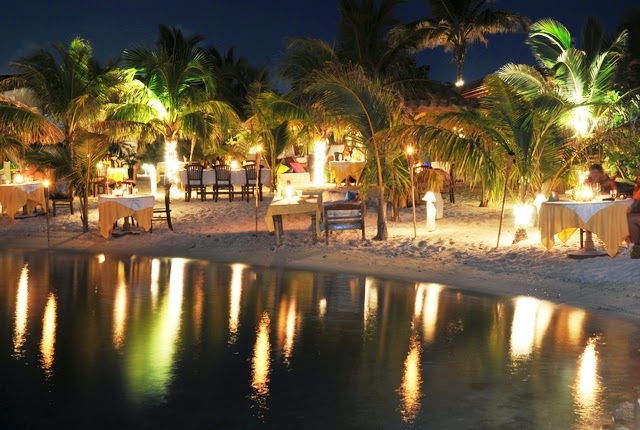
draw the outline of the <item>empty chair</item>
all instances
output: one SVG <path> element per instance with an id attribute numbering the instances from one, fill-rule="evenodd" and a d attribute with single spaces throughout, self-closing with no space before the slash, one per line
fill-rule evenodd
<path id="1" fill-rule="evenodd" d="M 217 202 L 220 193 L 229 195 L 229 201 L 233 201 L 234 194 L 234 190 L 231 181 L 231 169 L 229 165 L 216 165 L 214 167 L 216 180 L 213 186 L 214 196 L 214 201 Z"/>
<path id="2" fill-rule="evenodd" d="M 73 204 L 74 196 L 72 188 L 67 181 L 57 181 L 54 187 L 50 194 L 49 199 L 52 205 L 52 216 L 55 217 L 56 215 L 58 206 L 68 206 L 71 214 L 73 215 L 74 211 Z"/>
<path id="3" fill-rule="evenodd" d="M 152 224 L 150 232 L 153 232 L 153 221 L 161 221 L 166 220 L 169 229 L 173 231 L 171 219 L 170 198 L 170 191 L 172 184 L 170 181 L 169 183 L 165 184 L 165 189 L 164 206 L 158 206 L 153 208 Z"/>
<path id="4" fill-rule="evenodd" d="M 244 199 L 245 193 L 247 202 L 249 202 L 251 194 L 256 191 L 256 186 L 260 201 L 264 200 L 263 199 L 263 194 L 262 187 L 261 178 L 258 177 L 258 171 L 257 167 L 255 163 L 251 164 L 248 164 L 243 167 L 245 172 L 245 183 L 242 187 L 242 198 Z"/>
<path id="5" fill-rule="evenodd" d="M 329 231 L 338 231 L 352 229 L 361 230 L 362 236 L 362 240 L 365 240 L 365 205 L 363 201 L 357 202 L 336 201 L 322 204 L 323 214 L 322 212 L 326 244 L 329 244 Z"/>
<path id="6" fill-rule="evenodd" d="M 201 200 L 204 201 L 206 197 L 206 187 L 203 182 L 203 176 L 204 166 L 201 164 L 190 164 L 186 166 L 187 180 L 185 184 L 185 201 L 189 202 L 192 195 L 192 191 L 196 189 L 196 195 L 199 195 Z"/>
<path id="7" fill-rule="evenodd" d="M 96 174 L 92 186 L 92 194 L 94 197 L 99 194 L 109 194 L 108 165 L 100 163 L 96 169 Z"/>

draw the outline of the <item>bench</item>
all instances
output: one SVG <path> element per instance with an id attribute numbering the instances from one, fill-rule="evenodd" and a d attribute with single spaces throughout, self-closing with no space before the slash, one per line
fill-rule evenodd
<path id="1" fill-rule="evenodd" d="M 365 206 L 363 202 L 333 202 L 323 203 L 323 223 L 327 245 L 329 241 L 329 231 L 339 231 L 352 229 L 361 230 L 362 234 L 362 240 L 365 240 Z"/>

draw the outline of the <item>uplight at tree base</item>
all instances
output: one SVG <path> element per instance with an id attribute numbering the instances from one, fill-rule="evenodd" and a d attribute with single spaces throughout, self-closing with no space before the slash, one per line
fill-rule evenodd
<path id="1" fill-rule="evenodd" d="M 514 206 L 515 226 L 517 229 L 524 228 L 531 226 L 532 216 L 534 207 L 532 205 L 523 203 L 519 203 Z"/>
<path id="2" fill-rule="evenodd" d="M 313 181 L 314 185 L 325 185 L 325 179 L 324 174 L 326 159 L 326 141 L 316 141 L 314 148 L 314 167 L 313 171 L 314 177 Z"/>
<path id="3" fill-rule="evenodd" d="M 155 167 L 151 164 L 146 163 L 142 165 L 142 167 L 145 172 L 145 174 L 149 176 L 150 180 L 150 182 L 151 194 L 155 196 L 157 192 L 157 176 Z"/>
<path id="4" fill-rule="evenodd" d="M 176 184 L 179 182 L 178 173 L 178 160 L 177 145 L 177 141 L 172 140 L 165 142 L 165 163 L 166 167 L 165 174 L 165 182 L 170 182 Z"/>

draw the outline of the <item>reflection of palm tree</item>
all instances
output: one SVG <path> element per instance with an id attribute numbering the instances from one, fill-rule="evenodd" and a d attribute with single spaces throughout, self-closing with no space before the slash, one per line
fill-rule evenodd
<path id="1" fill-rule="evenodd" d="M 472 43 L 481 42 L 486 45 L 488 44 L 487 35 L 494 34 L 527 31 L 530 23 L 528 18 L 504 9 L 497 9 L 488 6 L 489 0 L 426 0 L 433 16 L 408 24 L 405 28 L 398 31 L 395 37 L 405 37 L 410 33 L 419 49 L 433 48 L 442 46 L 448 52 L 453 52 L 453 59 L 456 64 L 456 85 L 463 85 L 463 66 L 468 48 Z"/>
<path id="2" fill-rule="evenodd" d="M 42 49 L 19 59 L 11 64 L 16 76 L 8 79 L 4 83 L 5 87 L 17 89 L 22 88 L 31 91 L 41 110 L 50 123 L 47 127 L 53 135 L 60 135 L 64 147 L 36 154 L 34 159 L 46 167 L 61 169 L 56 173 L 66 177 L 75 188 L 81 203 L 81 216 L 84 232 L 88 232 L 88 201 L 89 189 L 93 179 L 95 163 L 103 157 L 108 147 L 106 137 L 96 133 L 96 124 L 102 117 L 102 106 L 108 99 L 109 95 L 118 90 L 124 80 L 118 71 L 100 68 L 93 58 L 90 43 L 76 37 L 67 47 L 56 43 L 53 53 Z M 21 110 L 15 110 L 12 122 L 24 131 L 32 132 L 37 124 L 44 125 L 42 118 Z M 19 116 L 29 117 L 29 122 L 18 123 Z"/>
<path id="3" fill-rule="evenodd" d="M 128 131 L 145 130 L 149 133 L 148 138 L 153 141 L 159 134 L 169 141 L 187 140 L 191 142 L 190 159 L 192 159 L 196 141 L 213 144 L 226 132 L 229 120 L 235 121 L 236 115 L 228 104 L 214 99 L 215 93 L 214 69 L 209 56 L 198 44 L 203 40 L 200 36 L 185 37 L 180 30 L 160 25 L 160 38 L 153 49 L 139 48 L 124 51 L 123 58 L 126 66 L 135 70 L 136 76 L 145 85 L 125 97 L 122 103 L 113 106 L 108 119 L 125 121 Z"/>

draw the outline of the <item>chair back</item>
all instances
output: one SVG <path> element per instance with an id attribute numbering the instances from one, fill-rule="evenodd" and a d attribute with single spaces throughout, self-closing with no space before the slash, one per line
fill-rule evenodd
<path id="1" fill-rule="evenodd" d="M 99 163 L 99 166 L 96 167 L 96 180 L 101 180 L 105 179 L 108 175 L 108 165 L 103 163 Z"/>
<path id="2" fill-rule="evenodd" d="M 257 166 L 254 164 L 248 164 L 243 167 L 245 171 L 246 181 L 247 184 L 251 183 L 255 183 L 257 179 Z"/>
<path id="3" fill-rule="evenodd" d="M 190 164 L 186 166 L 187 178 L 187 182 L 190 184 L 195 184 L 202 185 L 204 165 L 200 164 Z"/>
<path id="4" fill-rule="evenodd" d="M 54 183 L 51 191 L 50 198 L 55 199 L 71 199 L 73 196 L 73 187 L 71 187 L 68 181 L 64 180 L 59 180 Z"/>
<path id="5" fill-rule="evenodd" d="M 219 182 L 219 181 L 230 182 L 231 178 L 231 167 L 228 165 L 217 165 L 214 167 L 215 171 L 216 181 Z"/>

